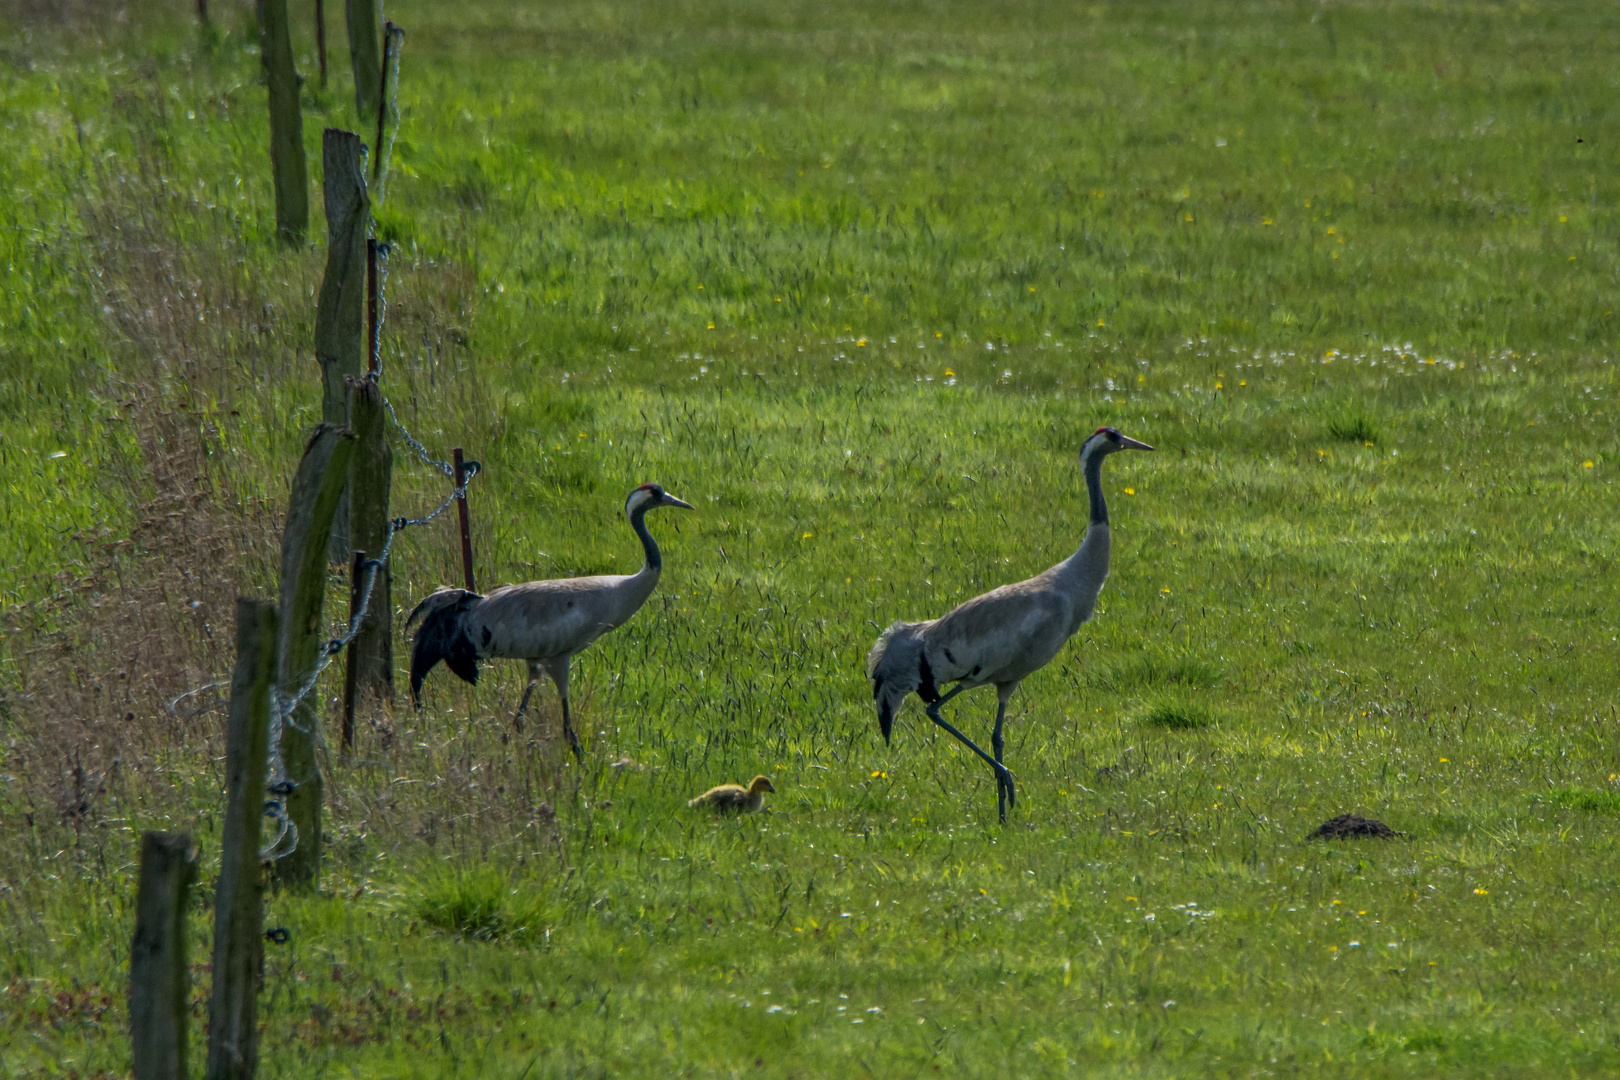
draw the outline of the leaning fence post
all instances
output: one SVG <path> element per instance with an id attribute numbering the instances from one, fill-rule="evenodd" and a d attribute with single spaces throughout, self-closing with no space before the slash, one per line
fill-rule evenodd
<path id="1" fill-rule="evenodd" d="M 316 427 L 293 479 L 282 546 L 277 684 L 283 696 L 297 694 L 323 658 L 322 612 L 327 577 L 327 542 L 356 440 L 350 431 L 324 422 Z M 318 881 L 321 847 L 321 815 L 324 787 L 316 756 L 321 712 L 312 691 L 284 718 L 280 744 L 282 764 L 293 789 L 286 797 L 287 814 L 297 830 L 297 847 L 274 863 L 276 879 L 289 886 L 314 888 Z"/>
<path id="2" fill-rule="evenodd" d="M 267 81 L 271 138 L 271 164 L 275 195 L 277 231 L 286 241 L 302 243 L 308 227 L 307 161 L 304 151 L 299 93 L 299 78 L 295 71 L 287 17 L 286 0 L 260 0 L 261 54 Z"/>
<path id="3" fill-rule="evenodd" d="M 361 118 L 369 117 L 380 105 L 372 97 L 379 87 L 378 28 L 378 0 L 345 0 L 345 8 L 357 112 Z"/>
<path id="4" fill-rule="evenodd" d="M 404 35 L 391 21 L 384 21 L 375 146 L 371 166 L 371 184 L 381 193 L 379 181 L 382 174 L 384 151 L 384 140 L 389 101 L 388 90 L 389 68 L 397 48 L 397 40 Z"/>
<path id="5" fill-rule="evenodd" d="M 465 588 L 470 592 L 476 592 L 471 542 L 469 510 L 466 487 L 468 478 L 466 473 L 462 447 L 453 447 L 453 460 L 456 488 L 461 492 L 457 500 L 460 529 Z"/>
<path id="6" fill-rule="evenodd" d="M 315 354 L 322 371 L 322 421 L 336 425 L 347 425 L 345 379 L 362 374 L 366 291 L 366 236 L 371 210 L 364 175 L 364 143 L 355 133 L 333 128 L 323 132 L 324 197 L 328 227 L 328 255 L 317 306 L 315 326 Z M 347 563 L 351 551 L 348 497 L 340 500 L 327 551 L 329 562 Z"/>
<path id="7" fill-rule="evenodd" d="M 386 435 L 386 421 L 382 395 L 377 382 L 364 377 L 353 381 L 351 419 L 356 444 L 350 466 L 348 492 L 353 547 L 381 556 L 388 542 L 391 489 L 392 454 Z M 347 658 L 353 695 L 346 694 L 345 715 L 352 715 L 354 694 L 362 701 L 393 702 L 393 680 L 391 571 L 387 559 L 377 570 L 369 604 L 354 641 L 349 645 Z M 358 583 L 363 586 L 364 570 Z"/>
<path id="8" fill-rule="evenodd" d="M 275 605 L 242 597 L 236 602 L 237 658 L 232 681 L 226 743 L 227 808 L 223 825 L 220 873 L 214 897 L 215 916 L 212 995 L 210 1003 L 206 1078 L 210 1080 L 250 1080 L 256 1068 L 258 1043 L 256 1001 L 262 969 L 263 863 L 260 853 L 271 702 L 271 681 L 276 665 L 279 622 Z"/>
<path id="9" fill-rule="evenodd" d="M 142 837 L 135 924 L 130 957 L 129 1006 L 133 1077 L 137 1080 L 184 1080 L 187 1074 L 189 972 L 187 965 L 186 910 L 189 890 L 197 871 L 196 853 L 187 835 L 147 830 Z"/>

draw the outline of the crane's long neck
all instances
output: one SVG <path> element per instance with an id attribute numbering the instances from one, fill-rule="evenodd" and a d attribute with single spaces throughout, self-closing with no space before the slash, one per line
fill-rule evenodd
<path id="1" fill-rule="evenodd" d="M 642 572 L 655 577 L 661 572 L 661 553 L 644 520 L 647 507 L 639 506 L 630 514 L 630 524 L 642 542 L 644 550 L 645 565 Z"/>
<path id="2" fill-rule="evenodd" d="M 1088 491 L 1090 507 L 1089 525 L 1107 527 L 1109 523 L 1107 509 L 1100 478 L 1101 467 L 1106 454 L 1095 450 L 1085 458 L 1082 464 L 1084 476 Z"/>
<path id="3" fill-rule="evenodd" d="M 1082 457 L 1082 468 L 1088 491 L 1090 511 L 1088 528 L 1080 548 L 1059 567 L 1059 578 L 1076 601 L 1076 627 L 1089 619 L 1108 575 L 1110 550 L 1110 532 L 1106 505 L 1101 487 L 1100 470 L 1106 453 L 1095 450 Z"/>

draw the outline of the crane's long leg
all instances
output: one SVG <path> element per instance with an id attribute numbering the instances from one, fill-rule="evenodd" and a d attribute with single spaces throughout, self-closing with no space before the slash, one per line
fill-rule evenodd
<path id="1" fill-rule="evenodd" d="M 953 689 L 926 706 L 926 711 L 932 721 L 945 730 L 975 753 L 992 768 L 996 776 L 998 787 L 998 801 L 1003 790 L 1010 790 L 1013 785 L 1012 775 L 1002 764 L 986 752 L 960 731 L 942 718 L 939 712 L 941 706 L 966 688 L 959 684 Z M 1002 817 L 1004 823 L 1005 817 L 1003 809 Z"/>
<path id="2" fill-rule="evenodd" d="M 561 698 L 564 734 L 569 741 L 577 760 L 582 762 L 583 758 L 581 742 L 573 730 L 567 696 Z"/>
<path id="3" fill-rule="evenodd" d="M 1003 781 L 1002 774 L 1006 772 L 1004 767 L 997 773 L 998 791 L 998 812 L 1001 822 L 1005 823 L 1007 806 L 1015 803 L 1015 794 L 1009 773 L 1007 779 Z M 998 701 L 998 709 L 992 737 L 992 744 L 995 760 L 998 764 L 1002 763 L 1004 746 L 1003 729 L 1006 701 Z"/>
<path id="4" fill-rule="evenodd" d="M 569 705 L 569 668 L 571 656 L 562 656 L 548 661 L 546 665 L 556 685 L 561 702 L 564 733 L 578 761 L 583 762 L 582 746 L 572 726 Z"/>
<path id="5" fill-rule="evenodd" d="M 514 717 L 514 725 L 518 732 L 522 732 L 525 711 L 534 690 L 541 677 L 542 669 L 538 662 L 530 661 L 528 668 L 528 682 L 526 688 Z"/>

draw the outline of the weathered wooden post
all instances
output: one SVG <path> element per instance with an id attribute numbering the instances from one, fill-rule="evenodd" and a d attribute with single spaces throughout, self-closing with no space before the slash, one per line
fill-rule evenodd
<path id="1" fill-rule="evenodd" d="M 389 70 L 404 33 L 390 21 L 385 21 L 383 31 L 383 43 L 377 115 L 375 148 L 371 164 L 371 183 L 381 195 L 380 182 L 384 160 L 384 140 L 389 101 L 388 88 Z"/>
<path id="2" fill-rule="evenodd" d="M 381 105 L 375 98 L 379 88 L 381 67 L 378 50 L 378 0 L 345 0 L 345 7 L 357 112 L 361 118 L 370 118 Z"/>
<path id="3" fill-rule="evenodd" d="M 324 7 L 324 0 L 315 0 L 316 37 L 320 86 L 322 90 L 326 89 L 328 81 L 328 71 L 326 37 L 326 21 Z"/>
<path id="4" fill-rule="evenodd" d="M 349 479 L 352 542 L 359 551 L 381 554 L 388 541 L 392 454 L 386 436 L 386 418 L 379 384 L 364 376 L 352 382 L 351 425 L 356 438 Z M 348 648 L 345 705 L 345 723 L 351 723 L 355 702 L 393 702 L 393 680 L 391 570 L 386 562 L 378 570 L 366 614 L 353 643 Z M 360 569 L 356 587 L 363 588 L 365 571 Z"/>
<path id="5" fill-rule="evenodd" d="M 366 292 L 366 244 L 371 210 L 364 174 L 364 143 L 356 133 L 328 128 L 323 135 L 324 195 L 328 228 L 328 256 L 317 307 L 315 327 L 315 352 L 323 378 L 322 421 L 345 427 L 348 423 L 346 379 L 360 375 L 364 364 L 364 327 Z M 347 563 L 351 552 L 349 499 L 340 500 L 326 555 L 331 563 Z"/>
<path id="6" fill-rule="evenodd" d="M 282 695 L 295 695 L 315 669 L 324 647 L 322 613 L 326 584 L 327 544 L 355 444 L 353 434 L 346 428 L 323 422 L 314 430 L 293 480 L 282 546 L 277 684 Z M 294 786 L 286 801 L 288 815 L 298 834 L 296 850 L 274 862 L 276 880 L 294 888 L 313 888 L 318 882 L 321 848 L 321 819 L 324 785 L 316 757 L 321 713 L 318 696 L 311 691 L 284 721 L 280 745 L 285 774 Z"/>
<path id="7" fill-rule="evenodd" d="M 189 972 L 187 965 L 186 912 L 189 890 L 197 874 L 196 854 L 187 835 L 147 830 L 142 837 L 135 923 L 130 960 L 129 1009 L 133 1073 L 135 1080 L 184 1080 L 187 1074 Z"/>
<path id="8" fill-rule="evenodd" d="M 308 222 L 307 162 L 303 142 L 298 76 L 294 68 L 285 0 L 259 0 L 262 61 L 267 81 L 271 138 L 271 163 L 275 194 L 277 231 L 287 241 L 301 244 L 307 232 Z"/>
<path id="9" fill-rule="evenodd" d="M 215 893 L 215 930 L 206 1076 L 210 1080 L 251 1080 L 256 1067 L 258 1043 L 256 1000 L 262 972 L 263 866 L 260 849 L 271 703 L 271 682 L 276 666 L 278 623 L 276 607 L 263 601 L 240 598 L 237 603 L 237 660 L 233 675 L 226 740 L 227 809 L 223 825 L 220 874 Z"/>

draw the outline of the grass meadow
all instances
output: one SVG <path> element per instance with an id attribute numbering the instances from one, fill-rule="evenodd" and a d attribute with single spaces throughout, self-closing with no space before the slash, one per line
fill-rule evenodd
<path id="1" fill-rule="evenodd" d="M 549 686 L 536 723 L 512 729 L 523 665 L 497 661 L 475 689 L 434 673 L 424 703 L 365 717 L 354 757 L 326 754 L 329 845 L 318 894 L 270 896 L 263 1010 L 263 1077 L 917 1076 L 1612 1076 L 1620 1071 L 1620 755 L 1615 310 L 1620 304 L 1620 12 L 1603 3 L 1385 3 L 593 2 L 401 3 L 400 123 L 376 222 L 392 243 L 382 389 L 436 456 L 458 443 L 486 466 L 471 494 L 479 583 L 635 569 L 641 556 L 620 509 L 631 486 L 655 480 L 698 508 L 653 515 L 666 566 L 654 599 L 574 667 L 585 767 L 566 755 Z M 126 1075 L 125 989 L 137 836 L 148 827 L 189 830 L 205 866 L 192 925 L 199 1071 L 224 757 L 218 692 L 176 698 L 229 672 L 234 596 L 271 595 L 288 480 L 320 406 L 312 318 L 325 249 L 316 175 L 309 243 L 275 241 L 256 36 L 244 5 L 218 2 L 205 32 L 175 5 L 0 6 L 0 1073 L 21 1077 Z M 1086 527 L 1078 445 L 1104 422 L 1159 448 L 1107 464 L 1114 566 L 1095 619 L 1012 700 L 1007 755 L 1020 798 L 1002 828 L 989 772 L 909 706 L 884 747 L 862 668 L 880 626 L 930 615 L 1066 557 Z M 318 85 L 309 8 L 292 4 L 312 168 L 323 126 L 357 127 L 341 16 L 330 3 L 331 81 Z M 449 524 L 405 533 L 394 551 L 396 617 L 460 569 Z M 691 794 L 760 771 L 776 782 L 764 815 L 720 822 L 686 809 Z M 410 514 L 438 503 L 446 485 L 396 441 L 394 506 Z M 1400 831 L 1392 841 L 1306 842 L 1321 821 L 1353 811 Z M 947 709 L 970 734 L 986 738 L 995 702 L 982 690 Z"/>

